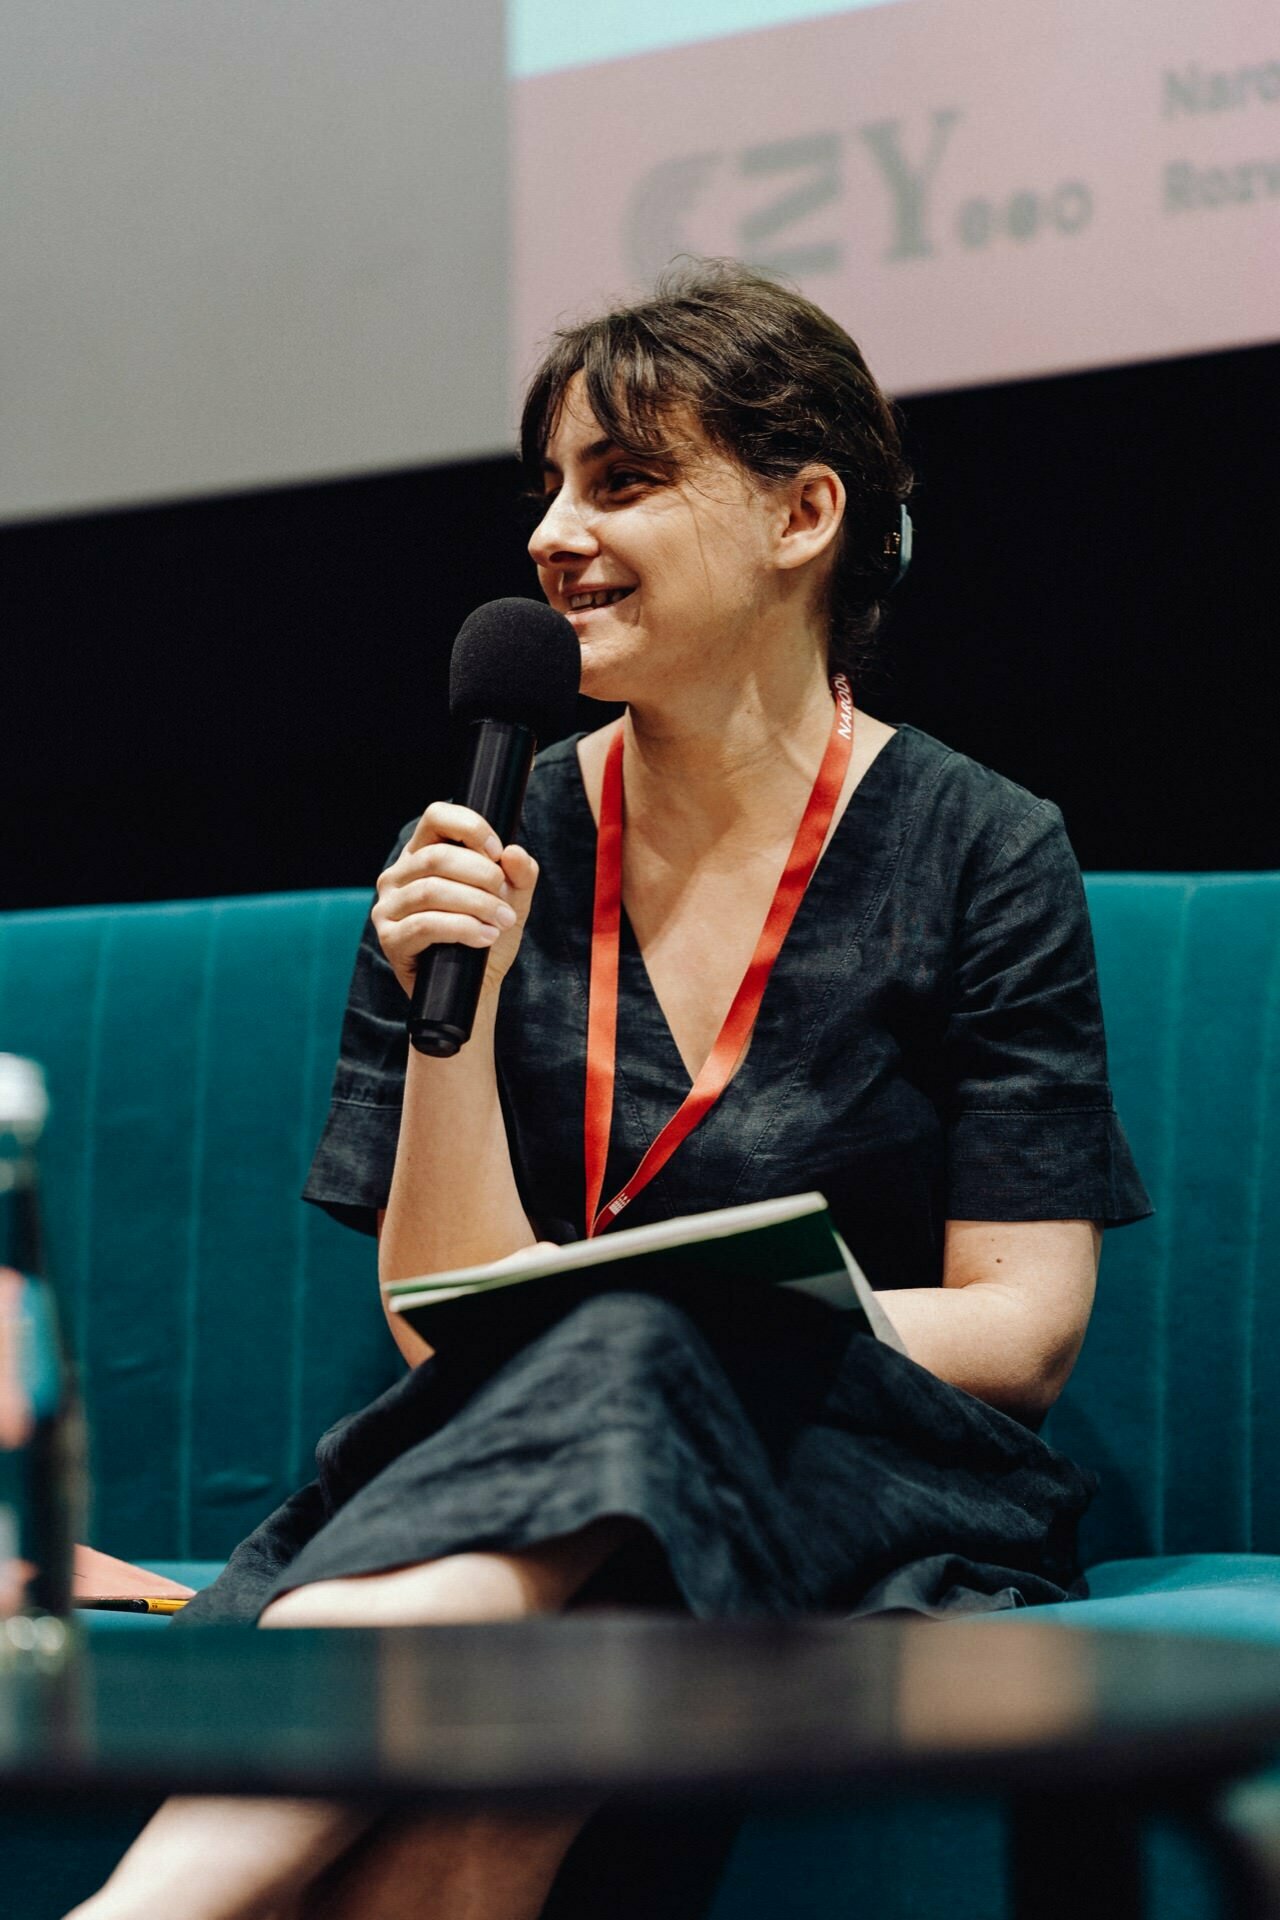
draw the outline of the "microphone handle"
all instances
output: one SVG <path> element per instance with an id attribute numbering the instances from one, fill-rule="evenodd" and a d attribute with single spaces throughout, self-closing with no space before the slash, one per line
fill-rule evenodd
<path id="1" fill-rule="evenodd" d="M 471 1036 L 489 951 L 458 944 L 439 944 L 424 951 L 416 973 L 408 1025 L 410 1042 L 418 1052 L 439 1057 L 454 1056 Z M 504 845 L 509 844 L 518 822 L 536 744 L 531 728 L 499 720 L 481 720 L 470 724 L 458 801 L 486 819 Z"/>

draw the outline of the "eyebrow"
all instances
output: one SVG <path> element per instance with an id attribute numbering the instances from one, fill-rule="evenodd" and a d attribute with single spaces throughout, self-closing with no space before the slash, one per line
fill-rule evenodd
<path id="1" fill-rule="evenodd" d="M 577 457 L 581 463 L 589 463 L 600 458 L 616 448 L 616 443 L 610 438 L 606 436 L 595 441 L 578 450 Z M 544 455 L 540 463 L 541 471 L 545 473 L 551 472 L 558 473 L 562 471 L 558 463 Z"/>

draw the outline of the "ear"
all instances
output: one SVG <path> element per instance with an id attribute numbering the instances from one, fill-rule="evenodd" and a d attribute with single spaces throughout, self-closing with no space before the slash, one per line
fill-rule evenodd
<path id="1" fill-rule="evenodd" d="M 804 567 L 832 549 L 844 517 L 846 492 L 843 482 L 834 470 L 824 465 L 814 465 L 804 469 L 779 490 L 776 554 L 777 563 L 783 570 Z"/>

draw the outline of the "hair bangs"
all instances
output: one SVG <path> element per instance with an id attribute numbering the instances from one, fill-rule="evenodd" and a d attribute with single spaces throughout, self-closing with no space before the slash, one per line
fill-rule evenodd
<path id="1" fill-rule="evenodd" d="M 696 400 L 696 388 L 640 322 L 640 314 L 619 311 L 558 335 L 528 393 L 521 426 L 521 462 L 530 481 L 540 478 L 547 447 L 558 427 L 571 382 L 581 373 L 585 401 L 604 435 L 624 452 L 676 465 L 679 445 L 669 430 L 673 411 Z"/>

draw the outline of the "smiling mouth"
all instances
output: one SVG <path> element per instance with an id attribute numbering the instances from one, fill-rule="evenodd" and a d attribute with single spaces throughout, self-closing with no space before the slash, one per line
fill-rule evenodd
<path id="1" fill-rule="evenodd" d="M 566 596 L 569 612 L 583 612 L 614 604 L 630 595 L 634 590 L 631 586 L 598 590 L 594 592 L 570 594 Z"/>

